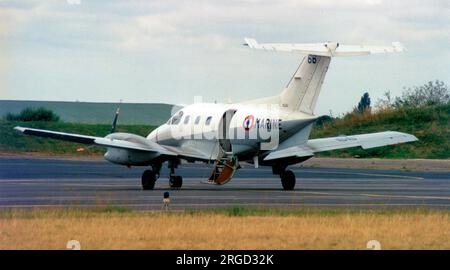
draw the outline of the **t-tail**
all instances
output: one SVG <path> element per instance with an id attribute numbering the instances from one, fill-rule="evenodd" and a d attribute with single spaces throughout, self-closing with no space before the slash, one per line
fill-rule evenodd
<path id="1" fill-rule="evenodd" d="M 367 55 L 375 53 L 392 53 L 406 51 L 401 43 L 397 42 L 393 42 L 391 46 L 366 46 L 342 45 L 336 42 L 330 42 L 307 44 L 285 43 L 265 43 L 261 44 L 253 39 L 245 38 L 245 45 L 253 49 L 260 49 L 270 51 L 277 51 L 306 54 L 296 71 L 279 96 L 260 99 L 250 102 L 261 103 L 278 103 L 280 107 L 294 111 L 298 111 L 309 115 L 313 115 L 321 88 L 332 57 L 343 56 L 356 56 Z"/>

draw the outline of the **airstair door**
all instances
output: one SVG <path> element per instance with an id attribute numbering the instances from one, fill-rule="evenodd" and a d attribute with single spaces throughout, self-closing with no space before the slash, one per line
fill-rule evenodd
<path id="1" fill-rule="evenodd" d="M 231 139 L 229 133 L 230 125 L 232 118 L 236 112 L 237 111 L 232 109 L 225 112 L 222 117 L 219 124 L 219 129 L 218 134 L 219 138 L 219 143 L 223 151 L 223 152 L 228 153 L 232 152 L 232 148 L 230 140 Z"/>
<path id="2" fill-rule="evenodd" d="M 219 138 L 218 139 L 221 150 L 219 157 L 215 162 L 213 170 L 208 180 L 208 182 L 221 185 L 227 183 L 231 179 L 239 165 L 238 162 L 237 157 L 233 155 L 230 135 L 229 132 L 231 120 L 237 110 L 227 110 L 223 115 L 220 121 L 219 126 L 218 134 Z"/>

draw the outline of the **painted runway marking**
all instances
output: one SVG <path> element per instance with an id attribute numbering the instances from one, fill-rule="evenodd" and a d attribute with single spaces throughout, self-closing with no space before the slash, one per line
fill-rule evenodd
<path id="1" fill-rule="evenodd" d="M 342 196 L 360 196 L 373 197 L 394 198 L 399 198 L 420 199 L 427 199 L 446 200 L 450 200 L 450 197 L 430 196 L 425 196 L 405 195 L 399 195 L 379 194 L 359 193 L 346 193 L 326 192 L 302 192 L 305 194 L 321 195 Z M 280 197 L 282 196 L 277 196 Z"/>
<path id="2" fill-rule="evenodd" d="M 367 176 L 387 177 L 398 178 L 411 179 L 418 180 L 422 180 L 425 178 L 421 177 L 414 176 L 398 175 L 388 174 L 368 173 L 350 172 L 330 171 L 320 171 L 317 173 L 334 174 L 339 174 Z M 318 171 L 308 170 L 302 170 L 297 172 L 305 172 L 314 173 Z"/>

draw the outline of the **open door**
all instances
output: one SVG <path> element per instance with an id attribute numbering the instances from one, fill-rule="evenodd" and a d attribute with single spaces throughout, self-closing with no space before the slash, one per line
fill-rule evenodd
<path id="1" fill-rule="evenodd" d="M 218 131 L 219 139 L 219 143 L 222 149 L 225 153 L 229 153 L 232 152 L 232 148 L 230 140 L 229 131 L 230 125 L 232 118 L 236 112 L 236 110 L 232 109 L 225 112 L 222 117 L 219 124 L 219 133 Z"/>
<path id="2" fill-rule="evenodd" d="M 215 161 L 214 167 L 210 177 L 208 182 L 221 185 L 227 183 L 232 177 L 238 166 L 238 162 L 237 158 L 233 155 L 232 151 L 232 147 L 229 134 L 230 124 L 232 118 L 236 112 L 236 110 L 227 110 L 223 115 L 220 121 L 218 134 L 219 138 L 219 144 L 221 148 L 222 153 L 218 160 Z"/>

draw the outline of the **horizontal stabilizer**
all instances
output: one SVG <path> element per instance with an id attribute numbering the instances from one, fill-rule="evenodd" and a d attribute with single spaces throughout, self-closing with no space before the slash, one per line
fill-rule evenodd
<path id="1" fill-rule="evenodd" d="M 406 48 L 399 42 L 394 42 L 389 46 L 378 46 L 356 45 L 346 45 L 335 42 L 311 43 L 258 43 L 255 39 L 245 38 L 245 45 L 253 49 L 258 49 L 270 51 L 276 51 L 297 53 L 331 57 L 340 56 L 356 56 L 380 53 L 398 53 L 406 51 Z"/>

